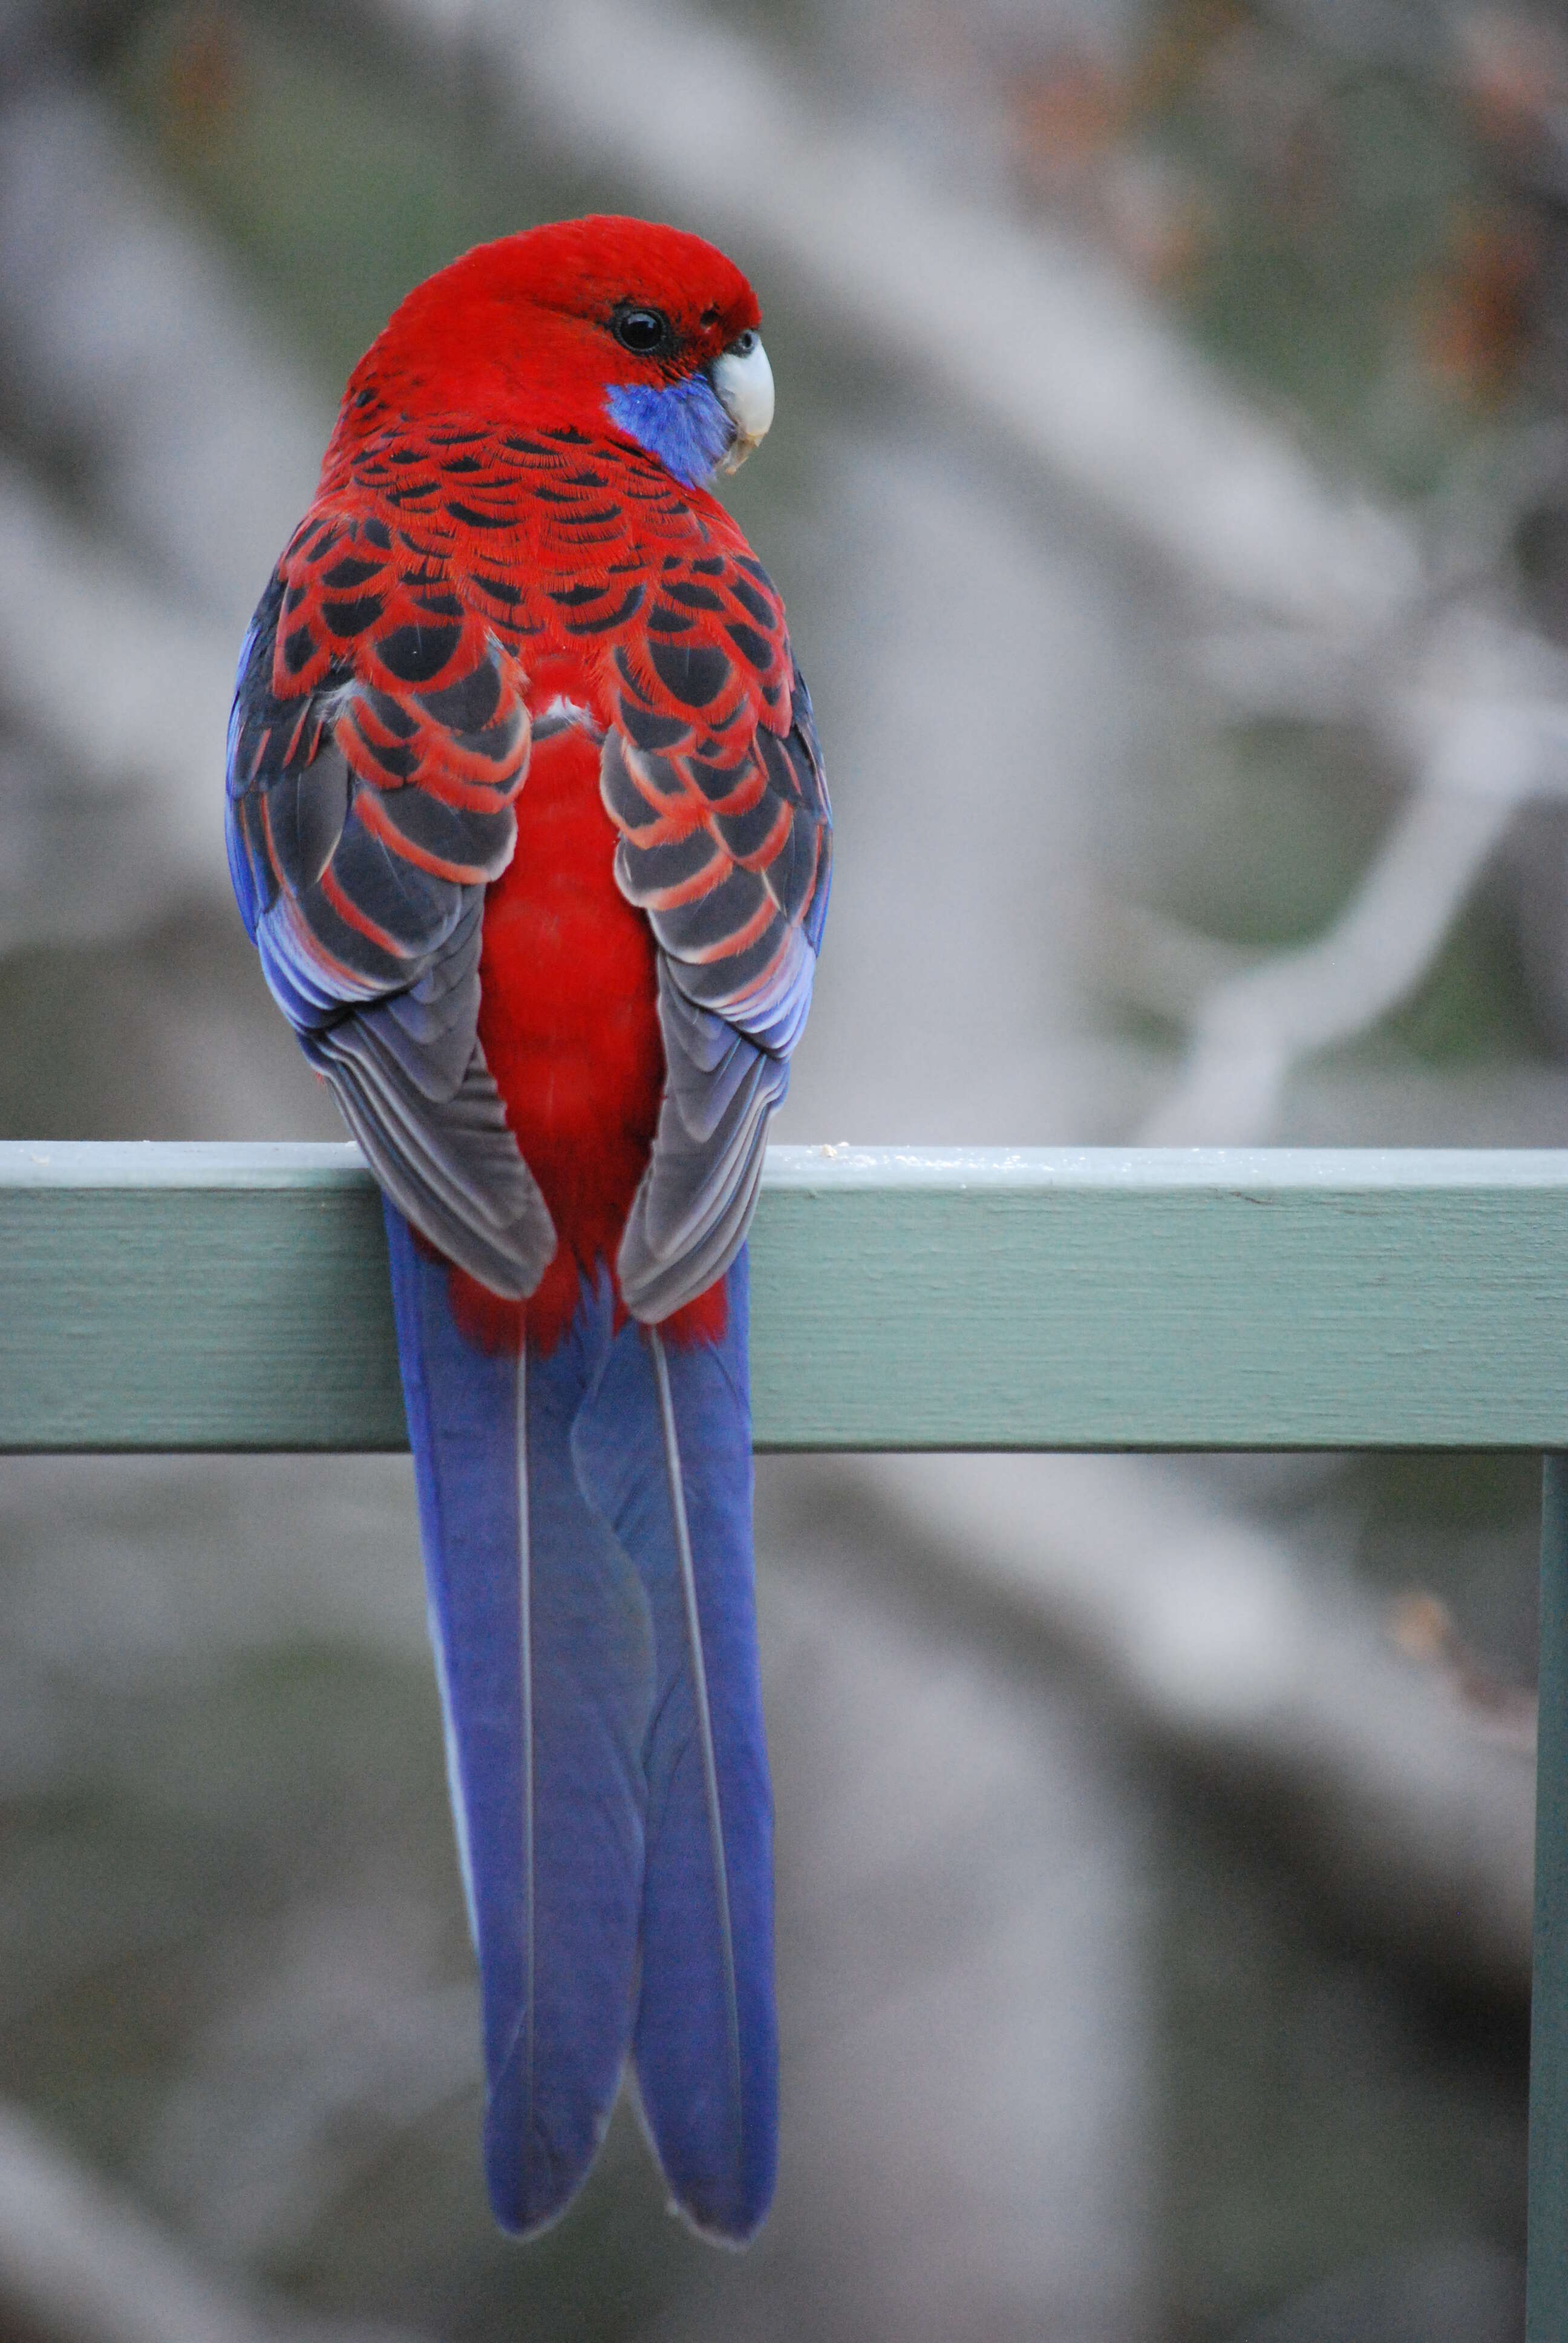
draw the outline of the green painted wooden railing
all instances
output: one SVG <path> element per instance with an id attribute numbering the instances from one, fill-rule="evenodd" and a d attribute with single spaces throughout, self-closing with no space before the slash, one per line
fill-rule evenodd
<path id="1" fill-rule="evenodd" d="M 772 1151 L 753 1233 L 753 1375 L 757 1444 L 769 1449 L 1488 1448 L 1545 1451 L 1534 2007 L 1532 2068 L 1529 2343 L 1568 2339 L 1568 1153 L 859 1150 L 845 1147 Z M 36 1144 L 0 1145 L 0 1450 L 379 1449 L 405 1443 L 377 1197 L 351 1148 Z"/>

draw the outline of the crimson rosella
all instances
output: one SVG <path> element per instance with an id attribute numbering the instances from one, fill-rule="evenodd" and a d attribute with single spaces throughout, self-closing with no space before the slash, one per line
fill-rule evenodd
<path id="1" fill-rule="evenodd" d="M 773 2192 L 777 2125 L 770 1809 L 754 1634 L 746 1242 L 769 1127 L 807 1011 L 829 892 L 830 815 L 810 706 L 771 581 L 709 489 L 769 427 L 774 397 L 752 289 L 732 263 L 690 234 L 599 216 L 532 229 L 472 251 L 411 292 L 351 377 L 314 502 L 276 568 L 241 652 L 229 749 L 226 820 L 234 887 L 269 986 L 381 1183 L 459 1853 L 480 1971 L 487 2074 L 486 2169 L 498 2219 L 526 2234 L 559 2214 L 591 2165 L 629 2057 L 647 2131 L 677 2205 L 701 2232 L 736 2241 L 755 2231 Z"/>

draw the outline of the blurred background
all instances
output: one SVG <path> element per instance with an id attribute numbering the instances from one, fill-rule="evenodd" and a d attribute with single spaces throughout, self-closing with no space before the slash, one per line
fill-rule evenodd
<path id="1" fill-rule="evenodd" d="M 345 372 L 409 285 L 477 238 L 588 208 L 668 216 L 722 241 L 759 286 L 780 414 L 732 502 L 785 593 L 825 739 L 840 828 L 834 920 L 781 1138 L 1038 1143 L 1568 1145 L 1568 11 L 1439 0 L 0 0 L 0 1134 L 17 1137 L 340 1137 L 269 1001 L 226 895 L 218 798 L 235 647 L 315 475 Z M 786 2120 L 778 2209 L 745 2258 L 715 2257 L 672 2223 L 629 2119 L 566 2223 L 524 2252 L 491 2231 L 478 2169 L 477 2028 L 423 1624 L 411 1480 L 405 1460 L 9 1460 L 0 1466 L 0 2337 L 25 2343 L 220 2343 L 232 2338 L 1039 2338 L 1039 2343 L 1517 2343 L 1522 2317 L 1537 1469 L 1531 1459 L 778 1459 L 759 1468 L 759 1587 L 778 1805 Z"/>

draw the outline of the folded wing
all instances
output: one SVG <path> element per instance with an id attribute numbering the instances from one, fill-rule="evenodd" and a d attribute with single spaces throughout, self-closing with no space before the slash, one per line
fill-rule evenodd
<path id="1" fill-rule="evenodd" d="M 763 568 L 748 556 L 690 560 L 661 576 L 658 595 L 616 657 L 616 721 L 602 749 L 601 794 L 619 833 L 615 870 L 623 894 L 647 912 L 659 948 L 658 1003 L 667 1078 L 651 1160 L 634 1202 L 617 1262 L 622 1294 L 635 1316 L 655 1323 L 702 1292 L 727 1269 L 743 1242 L 759 1182 L 768 1123 L 788 1088 L 789 1061 L 808 1010 L 830 883 L 831 815 L 808 690 L 790 653 L 780 605 Z"/>
<path id="2" fill-rule="evenodd" d="M 556 1247 L 550 1214 L 508 1129 L 477 1036 L 484 890 L 508 865 L 517 840 L 515 802 L 527 772 L 530 733 L 518 665 L 449 589 L 437 568 L 395 550 L 390 532 L 375 516 L 317 512 L 300 529 L 267 588 L 241 653 L 229 741 L 226 835 L 236 892 L 269 984 L 386 1190 L 427 1239 L 495 1292 L 518 1297 L 532 1291 Z"/>

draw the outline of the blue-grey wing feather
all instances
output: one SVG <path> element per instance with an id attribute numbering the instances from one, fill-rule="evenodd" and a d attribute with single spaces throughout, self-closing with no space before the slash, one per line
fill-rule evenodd
<path id="1" fill-rule="evenodd" d="M 359 682 L 347 664 L 306 699 L 279 700 L 273 689 L 273 657 L 283 589 L 274 578 L 242 651 L 230 736 L 227 817 L 231 871 L 267 980 L 310 1061 L 332 1086 L 348 1126 L 384 1187 L 426 1240 L 493 1291 L 515 1298 L 532 1292 L 554 1252 L 557 1238 L 546 1202 L 510 1131 L 477 1037 L 481 930 L 487 880 L 507 864 L 517 826 L 504 787 L 528 745 L 524 720 L 498 719 L 499 684 L 482 664 L 466 682 L 457 713 L 470 729 L 489 723 L 498 738 L 495 804 L 472 811 L 454 809 L 388 771 L 374 790 L 353 771 L 337 736 L 339 723 L 368 705 L 385 731 L 413 729 L 387 693 Z M 474 870 L 472 880 L 442 876 L 412 857 L 445 857 Z M 450 693 L 420 702 L 427 726 Z M 372 820 L 408 844 L 407 856 Z"/>
<path id="2" fill-rule="evenodd" d="M 646 900 L 658 951 L 658 1014 L 667 1074 L 650 1161 L 633 1202 L 617 1261 L 622 1295 L 634 1316 L 655 1323 L 706 1290 L 729 1266 L 744 1240 L 759 1183 L 769 1124 L 788 1090 L 789 1060 L 809 1008 L 830 881 L 831 814 L 809 693 L 796 667 L 788 734 L 758 729 L 750 750 L 764 774 L 764 796 L 742 817 L 716 812 L 705 836 L 725 849 L 766 835 L 784 807 L 789 817 L 783 844 L 758 871 L 735 864 L 727 878 L 698 900 L 659 905 L 657 890 L 679 880 L 684 866 L 668 840 L 638 844 L 650 805 L 675 796 L 683 763 L 706 790 L 704 762 L 663 736 L 642 747 L 651 721 L 633 704 L 605 741 L 604 797 L 620 829 L 617 876 L 631 900 Z M 728 957 L 711 957 L 712 939 L 752 914 L 752 898 L 769 908 L 769 930 Z"/>

